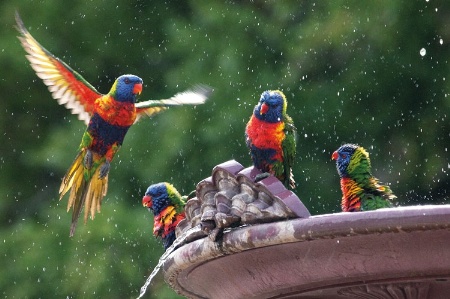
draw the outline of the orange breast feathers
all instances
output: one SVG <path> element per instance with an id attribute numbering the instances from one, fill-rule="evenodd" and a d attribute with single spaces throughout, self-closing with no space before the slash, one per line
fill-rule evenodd
<path id="1" fill-rule="evenodd" d="M 132 125 L 135 121 L 136 117 L 136 109 L 134 103 L 120 102 L 115 100 L 111 97 L 107 95 L 95 100 L 95 112 L 101 116 L 104 120 L 113 125 L 128 127 Z"/>
<path id="2" fill-rule="evenodd" d="M 173 205 L 168 206 L 159 214 L 154 216 L 154 223 L 153 234 L 160 237 L 165 238 L 170 232 L 174 231 L 179 222 L 185 218 L 185 212 L 178 213 Z"/>
<path id="3" fill-rule="evenodd" d="M 352 211 L 360 211 L 361 201 L 360 195 L 365 191 L 361 187 L 356 184 L 356 182 L 349 178 L 343 178 L 340 180 L 341 190 L 343 195 L 341 203 L 342 210 L 345 212 Z"/>
<path id="4" fill-rule="evenodd" d="M 247 134 L 250 139 L 252 144 L 256 147 L 262 149 L 273 149 L 279 152 L 283 151 L 282 150 L 281 146 L 285 136 L 284 130 L 285 126 L 284 122 L 272 123 L 262 121 L 258 119 L 254 116 L 252 116 L 247 126 Z"/>

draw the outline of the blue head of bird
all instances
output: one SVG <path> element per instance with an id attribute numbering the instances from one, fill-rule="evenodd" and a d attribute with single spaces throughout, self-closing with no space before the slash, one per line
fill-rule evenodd
<path id="1" fill-rule="evenodd" d="M 284 114 L 286 113 L 287 103 L 285 96 L 281 91 L 277 90 L 272 90 L 263 92 L 260 98 L 258 105 L 254 109 L 254 116 L 259 119 L 271 123 L 275 123 L 280 122 L 284 120 Z"/>
<path id="2" fill-rule="evenodd" d="M 353 179 L 359 178 L 360 179 L 365 179 L 372 176 L 371 171 L 371 164 L 369 154 L 363 147 L 353 144 L 344 144 L 337 150 L 332 154 L 332 159 L 336 160 L 337 170 L 341 178 L 344 177 L 349 177 Z"/>
<path id="3" fill-rule="evenodd" d="M 165 208 L 171 204 L 171 200 L 170 200 L 166 183 L 157 183 L 149 186 L 142 200 L 143 206 L 149 208 L 147 209 L 152 210 L 154 215 L 158 215 Z"/>
<path id="4" fill-rule="evenodd" d="M 113 85 L 109 94 L 113 96 L 116 101 L 123 102 L 135 103 L 137 94 L 138 96 L 142 91 L 143 83 L 142 79 L 134 75 L 123 75 L 118 77 Z"/>
<path id="5" fill-rule="evenodd" d="M 336 166 L 338 173 L 341 178 L 344 177 L 348 177 L 348 168 L 352 157 L 356 150 L 359 146 L 358 145 L 350 144 L 345 144 L 340 147 L 335 151 L 334 151 L 332 155 L 332 159 L 336 161 Z"/>

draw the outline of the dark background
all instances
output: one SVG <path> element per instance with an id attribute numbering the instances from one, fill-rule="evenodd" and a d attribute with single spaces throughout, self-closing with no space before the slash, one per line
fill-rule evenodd
<path id="1" fill-rule="evenodd" d="M 163 251 L 162 246 L 151 234 L 153 217 L 141 206 L 141 198 L 148 185 L 162 181 L 172 182 L 183 195 L 190 192 L 200 180 L 209 176 L 214 165 L 233 159 L 248 167 L 251 162 L 244 141 L 244 128 L 261 93 L 268 89 L 282 89 L 289 100 L 288 112 L 298 128 L 298 152 L 294 173 L 299 186 L 297 193 L 313 215 L 338 212 L 341 194 L 334 162 L 329 157 L 345 141 L 365 146 L 371 155 L 374 174 L 383 182 L 389 182 L 401 205 L 440 204 L 449 203 L 450 71 L 450 1 L 444 1 L 203 1 L 82 1 L 23 1 L 3 0 L 0 5 L 0 217 L 1 295 L 6 298 L 134 298 Z M 27 28 L 41 44 L 80 73 L 101 92 L 107 93 L 116 77 L 130 72 L 145 79 L 141 100 L 166 98 L 199 82 L 215 87 L 214 96 L 203 106 L 173 108 L 151 119 L 144 119 L 131 128 L 121 149 L 112 164 L 109 189 L 100 214 L 86 225 L 80 224 L 74 238 L 68 238 L 71 214 L 66 212 L 67 198 L 58 202 L 58 190 L 62 177 L 74 158 L 85 127 L 77 118 L 51 98 L 50 93 L 28 64 L 14 28 L 14 10 L 19 11 Z M 159 275 L 149 290 L 147 298 L 171 298 L 176 296 Z"/>

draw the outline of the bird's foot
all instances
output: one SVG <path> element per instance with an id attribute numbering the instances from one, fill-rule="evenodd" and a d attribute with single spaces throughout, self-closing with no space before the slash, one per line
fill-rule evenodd
<path id="1" fill-rule="evenodd" d="M 223 229 L 221 228 L 215 228 L 210 232 L 208 236 L 212 241 L 216 242 L 223 238 Z"/>
<path id="2" fill-rule="evenodd" d="M 101 179 L 105 178 L 108 174 L 110 169 L 110 162 L 107 160 L 106 160 L 101 167 L 99 173 L 99 178 Z"/>
<path id="3" fill-rule="evenodd" d="M 84 165 L 87 169 L 91 169 L 93 164 L 93 155 L 91 150 L 90 152 L 89 148 L 87 151 L 86 149 L 86 153 L 84 159 Z"/>
<path id="4" fill-rule="evenodd" d="M 262 173 L 255 176 L 255 183 L 256 183 L 270 176 L 270 173 L 266 172 L 264 173 Z"/>

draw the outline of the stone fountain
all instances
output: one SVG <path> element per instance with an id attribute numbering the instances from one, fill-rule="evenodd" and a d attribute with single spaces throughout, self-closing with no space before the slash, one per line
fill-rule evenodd
<path id="1" fill-rule="evenodd" d="M 211 176 L 198 184 L 195 198 L 189 201 L 186 207 L 187 218 L 177 226 L 177 236 L 187 233 L 193 227 L 200 227 L 193 236 L 188 236 L 185 243 L 168 256 L 163 266 L 165 281 L 178 293 L 189 298 L 287 298 L 330 299 L 355 298 L 380 299 L 384 298 L 401 299 L 450 299 L 450 205 L 405 207 L 355 213 L 340 213 L 312 216 L 296 195 L 285 189 L 282 183 L 272 176 L 255 183 L 259 171 L 253 168 L 245 168 L 233 159 L 214 168 Z"/>

